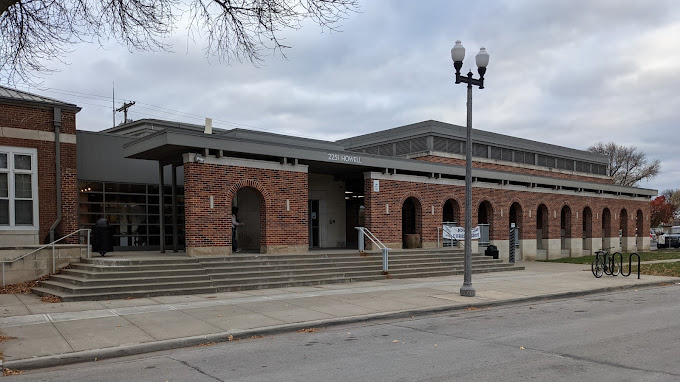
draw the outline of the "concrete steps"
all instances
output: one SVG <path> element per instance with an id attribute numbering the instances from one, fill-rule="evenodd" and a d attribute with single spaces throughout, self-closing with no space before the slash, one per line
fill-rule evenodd
<path id="1" fill-rule="evenodd" d="M 149 297 L 163 295 L 195 294 L 245 290 L 378 280 L 387 278 L 408 278 L 442 276 L 464 274 L 464 255 L 460 250 L 443 249 L 390 251 L 389 265 L 390 270 L 387 276 L 382 273 L 382 253 L 370 253 L 361 255 L 353 251 L 334 253 L 312 252 L 304 254 L 274 255 L 237 255 L 226 257 L 193 258 L 183 257 L 172 257 L 119 258 L 113 257 L 84 259 L 39 284 L 33 291 L 39 295 L 57 295 L 64 301 L 94 300 Z M 472 273 L 478 273 L 506 271 L 524 269 L 487 257 L 477 255 L 472 258 Z"/>

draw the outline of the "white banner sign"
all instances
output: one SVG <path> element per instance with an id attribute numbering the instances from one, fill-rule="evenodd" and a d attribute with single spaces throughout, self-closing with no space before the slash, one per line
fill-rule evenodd
<path id="1" fill-rule="evenodd" d="M 451 226 L 443 225 L 443 239 L 453 239 L 461 241 L 465 239 L 465 228 L 463 227 Z M 473 227 L 471 230 L 472 239 L 480 239 L 480 231 L 479 227 Z"/>

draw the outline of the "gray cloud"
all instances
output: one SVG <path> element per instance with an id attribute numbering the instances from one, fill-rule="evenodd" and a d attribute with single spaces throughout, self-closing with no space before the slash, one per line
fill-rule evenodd
<path id="1" fill-rule="evenodd" d="M 673 149 L 680 144 L 676 125 L 680 118 L 680 78 L 676 66 L 680 59 L 680 47 L 675 36 L 680 35 L 680 4 L 674 1 L 655 1 L 653 7 L 644 1 L 579 1 L 503 0 L 467 3 L 444 1 L 391 1 L 363 3 L 362 13 L 351 15 L 343 24 L 341 33 L 325 31 L 308 22 L 298 30 L 285 31 L 286 43 L 294 47 L 286 52 L 288 60 L 277 54 L 270 57 L 261 69 L 236 62 L 229 66 L 204 58 L 201 43 L 194 44 L 181 35 L 174 37 L 174 53 L 131 53 L 112 44 L 103 49 L 84 44 L 67 58 L 72 63 L 46 79 L 47 95 L 76 103 L 84 108 L 78 116 L 79 129 L 100 130 L 111 126 L 111 84 L 115 81 L 118 106 L 125 99 L 139 102 L 130 109 L 130 118 L 163 118 L 201 124 L 204 117 L 212 117 L 218 127 L 232 128 L 234 123 L 287 134 L 326 139 L 337 139 L 430 119 L 465 124 L 465 86 L 452 84 L 454 75 L 449 51 L 456 39 L 461 39 L 468 50 L 463 70 L 474 68 L 474 56 L 483 44 L 491 55 L 486 89 L 473 91 L 473 122 L 475 128 L 581 149 L 602 140 L 638 146 L 652 158 L 662 159 L 662 176 L 643 186 L 661 189 L 680 187 L 675 184 L 680 166 Z M 63 89 L 80 93 L 60 93 L 52 89 Z"/>

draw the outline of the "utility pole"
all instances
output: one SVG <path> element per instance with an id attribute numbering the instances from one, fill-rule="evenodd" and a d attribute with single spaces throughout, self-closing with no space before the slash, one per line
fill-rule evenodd
<path id="1" fill-rule="evenodd" d="M 124 112 L 124 122 L 122 123 L 126 123 L 127 121 L 127 112 L 130 107 L 134 105 L 135 105 L 135 101 L 131 101 L 132 102 L 125 102 L 122 104 L 124 105 L 117 109 L 116 108 L 116 112 L 120 112 L 120 111 Z"/>

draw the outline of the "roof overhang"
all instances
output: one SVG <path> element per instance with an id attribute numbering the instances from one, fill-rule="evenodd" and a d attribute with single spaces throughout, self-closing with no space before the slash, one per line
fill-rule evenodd
<path id="1" fill-rule="evenodd" d="M 425 176 L 444 176 L 461 178 L 465 176 L 465 167 L 396 157 L 390 157 L 333 149 L 311 145 L 294 145 L 289 142 L 282 144 L 270 141 L 263 141 L 235 136 L 224 136 L 182 131 L 163 130 L 128 143 L 123 146 L 123 155 L 128 158 L 151 160 L 158 161 L 162 164 L 171 164 L 182 165 L 182 154 L 189 152 L 201 153 L 206 150 L 218 150 L 225 156 L 265 159 L 278 161 L 284 158 L 297 159 L 300 163 L 310 165 L 310 172 L 324 171 L 331 172 L 396 171 L 397 173 L 418 174 Z M 500 183 L 504 182 L 544 187 L 564 188 L 600 192 L 617 195 L 625 195 L 651 197 L 658 194 L 657 190 L 618 186 L 618 185 L 554 178 L 502 171 L 473 168 L 472 173 L 473 178 Z"/>

